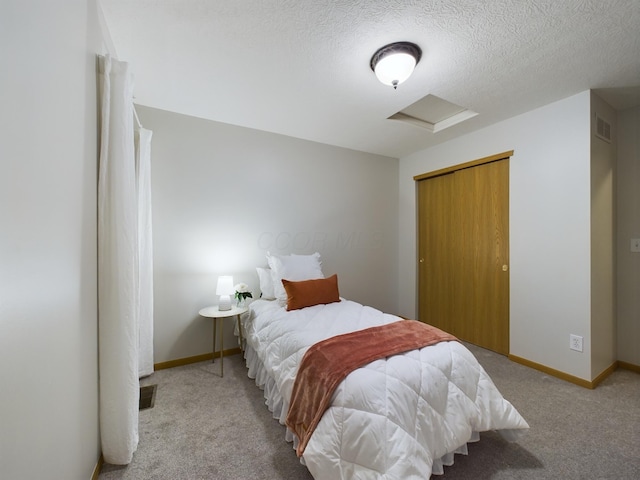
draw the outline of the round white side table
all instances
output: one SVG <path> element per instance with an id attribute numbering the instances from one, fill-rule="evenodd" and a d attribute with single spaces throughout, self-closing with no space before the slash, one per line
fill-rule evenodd
<path id="1" fill-rule="evenodd" d="M 213 353 L 212 364 L 215 360 L 216 325 L 220 319 L 221 325 L 220 360 L 220 376 L 223 377 L 223 363 L 224 349 L 223 345 L 224 339 L 224 319 L 230 317 L 236 316 L 236 319 L 239 333 L 240 345 L 242 345 L 242 331 L 240 319 L 240 315 L 248 311 L 248 307 L 240 307 L 234 306 L 229 310 L 219 310 L 218 305 L 203 308 L 199 312 L 200 316 L 213 319 Z"/>

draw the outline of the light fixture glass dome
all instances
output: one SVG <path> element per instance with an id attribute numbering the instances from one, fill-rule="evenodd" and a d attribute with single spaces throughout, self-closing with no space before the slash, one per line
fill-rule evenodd
<path id="1" fill-rule="evenodd" d="M 421 50 L 417 45 L 407 42 L 397 42 L 383 47 L 376 52 L 373 56 L 370 64 L 372 69 L 381 83 L 392 86 L 395 88 L 409 78 L 420 59 L 421 55 Z"/>
<path id="2" fill-rule="evenodd" d="M 380 82 L 384 84 L 396 87 L 400 84 L 407 80 L 415 68 L 416 62 L 414 57 L 405 53 L 399 53 L 390 55 L 380 60 L 375 67 L 375 73 Z"/>

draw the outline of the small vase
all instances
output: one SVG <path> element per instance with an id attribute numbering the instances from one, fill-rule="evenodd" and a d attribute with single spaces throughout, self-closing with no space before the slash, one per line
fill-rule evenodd
<path id="1" fill-rule="evenodd" d="M 246 298 L 240 297 L 242 298 L 238 298 L 236 304 L 238 308 L 242 308 L 246 306 Z"/>

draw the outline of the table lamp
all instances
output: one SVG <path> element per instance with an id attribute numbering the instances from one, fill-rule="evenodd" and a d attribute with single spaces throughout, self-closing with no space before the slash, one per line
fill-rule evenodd
<path id="1" fill-rule="evenodd" d="M 220 296 L 218 308 L 220 311 L 224 311 L 231 310 L 231 297 L 234 293 L 233 276 L 220 276 L 217 283 L 216 294 Z"/>

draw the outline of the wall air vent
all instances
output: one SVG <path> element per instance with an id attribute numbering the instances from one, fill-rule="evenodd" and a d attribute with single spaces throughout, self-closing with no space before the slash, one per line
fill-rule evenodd
<path id="1" fill-rule="evenodd" d="M 596 136 L 601 139 L 611 144 L 611 124 L 603 118 L 596 114 Z"/>

